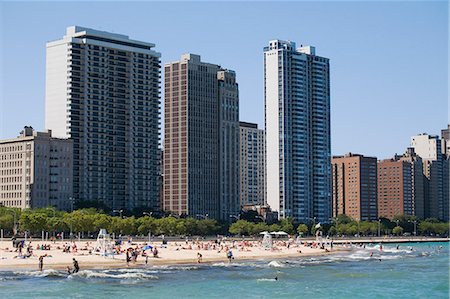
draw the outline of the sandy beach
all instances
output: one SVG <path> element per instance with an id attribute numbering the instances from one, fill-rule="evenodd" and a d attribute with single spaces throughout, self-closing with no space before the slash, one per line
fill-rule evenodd
<path id="1" fill-rule="evenodd" d="M 315 256 L 330 253 L 336 250 L 329 247 L 325 250 L 318 247 L 314 248 L 305 244 L 296 244 L 292 242 L 288 245 L 288 241 L 275 241 L 272 250 L 265 249 L 259 241 L 222 241 L 220 245 L 210 241 L 172 241 L 165 245 L 159 240 L 150 244 L 158 249 L 158 257 L 153 257 L 151 250 L 146 250 L 148 265 L 194 264 L 198 262 L 198 254 L 202 255 L 200 263 L 223 262 L 228 262 L 227 254 L 228 250 L 232 250 L 233 258 L 232 262 L 238 262 L 244 260 L 252 260 L 264 259 L 269 261 L 281 258 L 292 258 L 308 256 Z M 65 269 L 72 266 L 74 257 L 79 263 L 81 269 L 98 269 L 136 267 L 144 266 L 146 258 L 142 254 L 142 249 L 148 242 L 124 242 L 121 246 L 121 252 L 129 248 L 136 249 L 139 253 L 136 262 L 131 261 L 127 266 L 125 252 L 106 257 L 94 252 L 96 240 L 76 242 L 58 241 L 54 242 L 37 240 L 32 240 L 31 244 L 27 241 L 23 250 L 23 256 L 27 253 L 27 247 L 31 245 L 32 251 L 30 257 L 22 258 L 13 246 L 11 241 L 0 242 L 0 270 L 23 269 L 38 269 L 39 257 L 43 256 L 44 269 Z M 50 245 L 50 250 L 41 250 L 41 245 Z M 62 252 L 70 245 L 70 252 Z M 77 246 L 75 251 L 73 245 Z"/>

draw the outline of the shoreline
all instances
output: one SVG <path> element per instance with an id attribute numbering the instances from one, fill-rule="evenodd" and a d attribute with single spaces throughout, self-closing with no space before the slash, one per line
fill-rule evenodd
<path id="1" fill-rule="evenodd" d="M 156 266 L 193 266 L 210 265 L 216 263 L 222 263 L 229 264 L 228 260 L 225 258 L 213 258 L 205 259 L 200 264 L 190 259 L 166 260 L 150 258 L 147 266 L 142 260 L 136 263 L 131 263 L 128 267 L 123 259 L 118 259 L 110 260 L 110 262 L 100 263 L 96 265 L 90 263 L 80 264 L 80 271 L 85 270 L 98 270 L 121 269 L 131 269 L 150 268 Z M 337 249 L 333 251 L 327 252 L 306 253 L 301 255 L 282 254 L 274 256 L 251 256 L 241 257 L 238 259 L 234 259 L 231 265 L 250 261 L 265 261 L 270 262 L 270 261 L 286 259 L 314 257 L 326 255 L 330 255 L 347 250 L 343 249 Z M 34 270 L 38 271 L 37 267 L 32 267 L 29 264 L 25 265 L 10 265 L 15 268 L 3 268 L 0 264 L 0 272 L 5 271 L 26 270 Z M 66 270 L 67 264 L 54 263 L 45 265 L 43 270 Z"/>
<path id="2" fill-rule="evenodd" d="M 160 258 L 148 257 L 148 265 L 145 264 L 145 257 L 138 256 L 136 263 L 130 262 L 128 266 L 125 260 L 125 254 L 115 255 L 114 258 L 102 256 L 98 254 L 87 254 L 86 250 L 72 253 L 62 253 L 58 246 L 62 246 L 64 242 L 47 242 L 53 246 L 53 250 L 34 250 L 32 257 L 26 259 L 16 258 L 17 252 L 7 246 L 11 243 L 3 241 L 0 245 L 0 271 L 31 270 L 38 270 L 38 256 L 47 254 L 51 256 L 44 258 L 44 270 L 66 270 L 68 266 L 72 268 L 72 258 L 76 258 L 82 270 L 130 269 L 160 266 L 187 265 L 191 266 L 204 264 L 223 263 L 229 263 L 225 253 L 209 249 L 194 249 L 184 250 L 181 244 L 171 240 L 169 246 L 165 247 L 159 242 L 152 243 L 160 252 Z M 274 260 L 313 257 L 336 254 L 340 252 L 351 251 L 351 248 L 343 247 L 347 244 L 357 244 L 402 243 L 449 242 L 449 239 L 439 238 L 404 239 L 390 239 L 352 239 L 332 240 L 335 245 L 333 249 L 328 246 L 326 250 L 303 245 L 294 245 L 289 248 L 280 246 L 283 241 L 278 241 L 278 250 L 264 250 L 255 240 L 250 247 L 233 248 L 234 258 L 231 264 L 247 261 L 265 261 L 269 262 Z M 197 262 L 197 252 L 203 255 L 201 264 Z M 132 242 L 133 246 L 142 246 L 145 242 Z M 32 241 L 34 245 L 47 243 L 38 241 Z M 308 243 L 314 240 L 302 239 L 302 242 Z M 84 242 L 77 242 L 80 249 Z M 91 245 L 96 243 L 91 241 Z"/>
<path id="3" fill-rule="evenodd" d="M 72 268 L 72 257 L 78 260 L 81 269 L 115 269 L 138 268 L 158 266 L 183 265 L 196 265 L 218 263 L 229 263 L 226 255 L 226 251 L 220 251 L 209 249 L 180 249 L 182 245 L 175 242 L 166 247 L 153 243 L 159 250 L 159 257 L 148 256 L 148 265 L 145 264 L 146 257 L 139 255 L 135 263 L 131 262 L 127 266 L 125 254 L 115 255 L 114 258 L 102 256 L 98 254 L 87 254 L 87 251 L 83 251 L 70 253 L 63 253 L 61 249 L 43 250 L 34 250 L 32 256 L 25 259 L 16 257 L 18 253 L 12 248 L 0 246 L 0 271 L 13 271 L 18 269 L 25 270 L 38 270 L 38 257 L 42 255 L 48 255 L 48 257 L 44 257 L 44 265 L 43 269 L 66 270 L 68 266 Z M 242 261 L 257 261 L 266 260 L 268 261 L 291 258 L 298 258 L 319 256 L 335 253 L 346 249 L 344 248 L 336 247 L 332 250 L 328 249 L 313 248 L 309 246 L 299 245 L 290 246 L 290 248 L 278 246 L 275 250 L 267 250 L 255 244 L 249 247 L 239 247 L 231 248 L 233 252 L 233 259 L 231 263 L 238 263 Z M 202 256 L 202 262 L 198 264 L 197 255 L 200 252 Z M 133 247 L 141 246 L 144 244 L 133 243 Z M 55 247 L 62 244 L 52 244 Z M 39 242 L 33 242 L 35 246 Z"/>

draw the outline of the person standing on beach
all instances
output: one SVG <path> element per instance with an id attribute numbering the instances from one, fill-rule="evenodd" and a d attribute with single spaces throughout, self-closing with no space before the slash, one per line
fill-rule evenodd
<path id="1" fill-rule="evenodd" d="M 130 252 L 127 248 L 126 253 L 126 263 L 128 267 L 129 265 L 129 263 L 131 259 L 130 256 Z"/>
<path id="2" fill-rule="evenodd" d="M 203 262 L 202 261 L 202 254 L 198 252 L 197 254 L 198 262 L 199 263 Z"/>
<path id="3" fill-rule="evenodd" d="M 79 269 L 79 265 L 77 260 L 74 258 L 73 257 L 73 262 L 74 268 L 73 273 L 78 273 Z"/>
<path id="4" fill-rule="evenodd" d="M 233 259 L 233 255 L 231 249 L 227 252 L 227 257 L 229 261 L 230 264 L 232 259 Z"/>
<path id="5" fill-rule="evenodd" d="M 39 258 L 39 271 L 41 271 L 42 273 L 43 269 L 43 260 L 44 256 L 42 254 Z"/>

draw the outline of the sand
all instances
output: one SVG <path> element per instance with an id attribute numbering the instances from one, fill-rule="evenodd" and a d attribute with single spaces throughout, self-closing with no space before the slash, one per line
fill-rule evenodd
<path id="1" fill-rule="evenodd" d="M 44 259 L 44 269 L 65 269 L 69 266 L 73 266 L 72 258 L 76 258 L 79 264 L 82 269 L 101 269 L 116 268 L 137 267 L 145 265 L 145 257 L 138 256 L 136 263 L 130 262 L 128 267 L 126 263 L 126 257 L 124 253 L 110 257 L 105 257 L 98 254 L 90 254 L 89 250 L 93 248 L 96 244 L 96 240 L 89 240 L 88 246 L 86 241 L 76 242 L 77 252 L 71 252 L 67 253 L 62 250 L 63 246 L 71 244 L 70 242 L 63 241 L 51 242 L 43 242 L 39 240 L 32 240 L 31 245 L 33 249 L 33 253 L 31 257 L 27 258 L 19 258 L 15 248 L 12 247 L 12 241 L 6 241 L 0 242 L 0 270 L 11 270 L 19 268 L 24 269 L 38 269 L 38 260 L 40 255 L 47 255 Z M 156 259 L 149 251 L 148 265 L 192 264 L 198 263 L 197 256 L 199 252 L 202 256 L 202 263 L 221 262 L 228 262 L 227 255 L 225 248 L 220 252 L 211 248 L 213 241 L 208 242 L 204 241 L 190 241 L 187 245 L 185 241 L 170 241 L 167 246 L 162 245 L 161 241 L 151 242 L 151 245 L 156 246 L 159 252 Z M 260 242 L 254 241 L 248 241 L 245 247 L 243 241 L 235 241 L 235 248 L 231 248 L 234 258 L 233 262 L 237 262 L 243 260 L 260 260 L 258 259 L 270 260 L 282 258 L 291 258 L 322 255 L 329 252 L 319 248 L 313 248 L 302 245 L 292 244 L 287 248 L 287 242 L 274 242 L 274 247 L 278 250 L 267 250 L 261 246 Z M 145 246 L 146 242 L 132 242 L 131 244 L 125 243 L 121 248 Z M 46 244 L 51 246 L 51 250 L 37 250 L 36 245 Z M 203 243 L 211 245 L 209 249 L 198 249 L 198 245 Z M 225 241 L 225 246 L 233 247 L 232 241 Z M 193 249 L 188 249 L 190 245 Z M 24 254 L 27 249 L 23 249 Z"/>

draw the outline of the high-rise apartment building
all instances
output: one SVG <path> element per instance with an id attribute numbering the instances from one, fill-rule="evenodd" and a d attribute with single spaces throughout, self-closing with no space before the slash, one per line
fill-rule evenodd
<path id="1" fill-rule="evenodd" d="M 236 75 L 234 71 L 228 70 L 219 70 L 217 74 L 218 85 L 219 115 L 219 123 L 218 127 L 219 131 L 219 163 L 220 205 L 220 219 L 225 220 L 232 220 L 229 215 L 236 215 L 240 210 L 240 154 L 239 141 L 240 137 L 239 116 L 239 96 L 238 85 L 236 81 Z"/>
<path id="2" fill-rule="evenodd" d="M 424 191 L 425 189 L 425 218 L 436 218 L 447 221 L 449 220 L 449 177 L 448 168 L 449 162 L 448 158 L 445 154 L 445 149 L 442 145 L 442 140 L 437 136 L 433 136 L 426 134 L 423 134 L 411 137 L 411 146 L 417 154 L 422 158 L 423 164 L 423 172 L 426 177 Z"/>
<path id="3" fill-rule="evenodd" d="M 449 123 L 447 129 L 445 129 L 441 130 L 441 138 L 444 142 L 442 143 L 445 150 L 443 150 L 444 153 L 447 157 L 450 156 L 450 125 Z"/>
<path id="4" fill-rule="evenodd" d="M 410 162 L 399 160 L 387 159 L 378 162 L 378 216 L 390 219 L 392 219 L 396 216 L 412 216 L 414 211 L 413 206 L 413 177 L 411 173 L 412 168 Z"/>
<path id="5" fill-rule="evenodd" d="M 46 128 L 51 129 L 57 137 L 72 138 L 74 147 L 73 186 L 75 200 L 102 202 L 113 209 L 125 208 L 130 209 L 141 207 L 157 210 L 159 194 L 159 178 L 158 159 L 160 143 L 160 54 L 154 51 L 154 44 L 129 39 L 128 36 L 74 26 L 68 28 L 63 39 L 47 43 L 46 82 L 46 113 L 45 122 Z"/>
<path id="6" fill-rule="evenodd" d="M 49 130 L 45 132 L 37 132 L 31 127 L 25 127 L 18 137 L 13 139 L 0 140 L 0 205 L 25 209 L 26 208 L 32 208 L 55 207 L 59 209 L 67 210 L 71 208 L 72 186 L 72 140 L 68 139 L 61 139 L 52 137 L 52 132 Z"/>
<path id="7" fill-rule="evenodd" d="M 239 212 L 239 151 L 238 90 L 235 72 L 223 69 L 218 65 L 202 62 L 199 55 L 184 54 L 179 61 L 165 64 L 165 99 L 164 160 L 164 196 L 163 207 L 165 211 L 197 217 L 207 217 L 217 219 L 228 220 L 230 215 L 234 215 Z"/>
<path id="8" fill-rule="evenodd" d="M 377 158 L 373 157 L 368 157 L 361 155 L 350 153 L 344 156 L 334 156 L 332 160 L 333 182 L 333 217 L 343 214 L 359 221 L 372 220 L 378 219 L 377 204 Z"/>
<path id="9" fill-rule="evenodd" d="M 279 212 L 280 217 L 293 217 L 296 221 L 307 222 L 314 218 L 318 221 L 329 222 L 331 214 L 330 116 L 330 83 L 329 60 L 316 55 L 314 46 L 302 46 L 296 49 L 295 43 L 287 41 L 273 40 L 264 49 L 264 80 L 267 178 L 267 200 L 273 211 Z"/>
<path id="10" fill-rule="evenodd" d="M 396 155 L 394 159 L 397 161 L 404 161 L 410 164 L 411 186 L 412 202 L 411 206 L 412 210 L 412 214 L 420 219 L 424 218 L 425 193 L 424 189 L 425 179 L 423 172 L 423 163 L 421 158 L 415 153 L 413 148 L 408 148 L 404 154 L 400 156 Z"/>
<path id="11" fill-rule="evenodd" d="M 267 205 L 266 198 L 266 184 L 265 177 L 266 173 L 265 164 L 265 131 L 258 128 L 257 124 L 244 122 L 240 122 L 240 205 L 242 206 L 246 205 L 263 206 Z"/>

